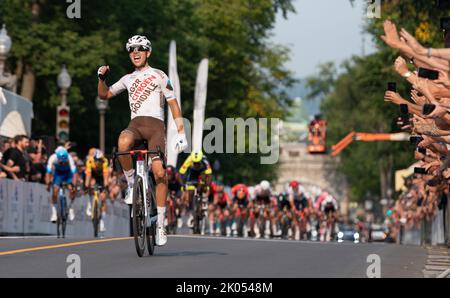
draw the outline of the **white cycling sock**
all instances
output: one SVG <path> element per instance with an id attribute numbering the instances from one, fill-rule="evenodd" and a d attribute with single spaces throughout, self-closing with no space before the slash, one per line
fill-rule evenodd
<path id="1" fill-rule="evenodd" d="M 164 226 L 164 222 L 165 218 L 166 207 L 159 207 L 158 205 L 157 210 L 158 215 L 157 221 L 157 225 L 158 227 L 162 227 Z"/>
<path id="2" fill-rule="evenodd" d="M 136 170 L 132 169 L 127 171 L 124 170 L 123 172 L 127 181 L 128 186 L 131 187 L 133 186 L 134 182 L 134 175 L 135 171 Z"/>

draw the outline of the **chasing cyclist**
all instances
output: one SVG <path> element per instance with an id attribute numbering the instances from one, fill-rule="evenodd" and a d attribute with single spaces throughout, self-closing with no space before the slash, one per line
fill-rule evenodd
<path id="1" fill-rule="evenodd" d="M 185 135 L 181 111 L 177 102 L 173 88 L 167 75 L 162 71 L 149 66 L 148 60 L 152 52 L 151 42 L 145 36 L 135 35 L 128 40 L 125 46 L 135 71 L 122 77 L 119 81 L 109 87 L 105 83 L 106 76 L 109 71 L 109 65 L 101 66 L 98 70 L 98 95 L 102 100 L 107 100 L 126 90 L 128 91 L 131 114 L 131 120 L 127 128 L 121 132 L 118 141 L 118 150 L 122 152 L 131 150 L 137 140 L 147 140 L 150 150 L 155 150 L 158 145 L 164 152 L 166 148 L 164 117 L 164 108 L 167 101 L 177 127 L 177 134 L 172 145 L 177 153 L 186 149 L 188 144 Z M 167 238 L 164 226 L 167 192 L 167 185 L 166 172 L 163 167 L 163 163 L 158 155 L 151 154 L 151 168 L 156 180 L 157 220 L 156 245 L 161 246 L 166 244 Z M 126 199 L 126 204 L 132 204 L 132 192 L 135 171 L 132 164 L 132 158 L 128 155 L 121 155 L 119 160 L 128 184 Z"/>
<path id="2" fill-rule="evenodd" d="M 100 187 L 100 199 L 102 203 L 102 215 L 100 221 L 100 231 L 103 232 L 105 231 L 104 219 L 106 216 L 106 203 L 109 179 L 108 160 L 104 156 L 101 150 L 96 149 L 91 156 L 90 154 L 87 158 L 85 168 L 85 188 L 89 191 L 89 195 L 92 197 L 95 186 Z M 92 216 L 91 203 L 89 199 L 86 213 L 88 217 Z"/>
<path id="3" fill-rule="evenodd" d="M 223 184 L 217 184 L 214 195 L 212 207 L 209 213 L 210 226 L 215 226 L 214 232 L 216 235 L 231 236 L 231 218 L 230 209 L 232 202 L 224 188 Z"/>
<path id="4" fill-rule="evenodd" d="M 169 165 L 166 170 L 167 174 L 168 186 L 169 198 L 167 201 L 170 207 L 174 209 L 175 213 L 176 223 L 178 227 L 181 227 L 181 201 L 183 181 L 180 175 L 177 171 L 175 167 Z"/>
<path id="5" fill-rule="evenodd" d="M 50 157 L 47 164 L 47 171 L 45 179 L 47 185 L 47 189 L 50 190 L 51 185 L 50 181 L 52 181 L 53 188 L 52 199 L 52 207 L 51 222 L 55 223 L 57 219 L 57 211 L 56 207 L 57 203 L 57 197 L 61 186 L 64 182 L 66 184 L 70 192 L 69 220 L 73 221 L 75 217 L 74 211 L 72 207 L 73 202 L 75 199 L 75 188 L 73 187 L 76 183 L 76 177 L 77 169 L 74 162 L 68 151 L 60 145 Z"/>
<path id="6" fill-rule="evenodd" d="M 191 211 L 188 221 L 188 226 L 191 227 L 193 226 L 193 217 L 192 213 L 194 190 L 192 190 L 190 186 L 199 188 L 201 194 L 209 192 L 208 186 L 211 182 L 212 176 L 212 169 L 207 159 L 203 154 L 201 150 L 198 152 L 192 152 L 184 162 L 179 171 L 182 176 L 184 182 L 187 186 L 188 189 L 186 189 L 183 195 L 183 201 L 187 207 L 187 209 Z"/>
<path id="7" fill-rule="evenodd" d="M 255 195 L 255 200 L 254 211 L 256 222 L 255 230 L 256 237 L 263 236 L 267 238 L 271 235 L 271 211 L 270 207 L 272 202 L 272 193 L 271 189 L 270 184 L 267 180 L 262 180 L 260 184 L 256 186 L 254 191 Z"/>
<path id="8" fill-rule="evenodd" d="M 308 234 L 309 217 L 313 209 L 312 201 L 306 196 L 304 188 L 301 186 L 297 180 L 291 180 L 288 191 L 292 209 L 294 210 L 293 224 L 294 232 L 293 230 L 294 239 L 306 240 L 308 238 Z"/>
<path id="9" fill-rule="evenodd" d="M 241 183 L 233 186 L 231 190 L 232 195 L 234 219 L 236 223 L 237 233 L 240 237 L 244 236 L 248 236 L 247 227 L 248 212 L 249 200 L 249 194 L 248 187 L 244 184 Z"/>
<path id="10" fill-rule="evenodd" d="M 327 195 L 322 201 L 320 205 L 320 209 L 322 216 L 323 224 L 325 228 L 325 232 L 323 236 L 321 236 L 325 241 L 329 241 L 334 238 L 335 226 L 337 219 L 338 204 L 335 198 L 331 195 Z"/>

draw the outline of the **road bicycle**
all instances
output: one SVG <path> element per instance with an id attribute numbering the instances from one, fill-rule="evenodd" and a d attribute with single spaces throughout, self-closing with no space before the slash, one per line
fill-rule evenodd
<path id="1" fill-rule="evenodd" d="M 91 217 L 93 225 L 94 236 L 96 239 L 99 235 L 99 230 L 100 222 L 102 214 L 102 203 L 100 197 L 100 193 L 102 188 L 96 184 L 95 184 L 93 188 L 93 194 L 92 209 L 92 213 Z"/>
<path id="2" fill-rule="evenodd" d="M 56 223 L 57 231 L 57 238 L 61 238 L 59 237 L 65 238 L 66 227 L 68 215 L 67 198 L 66 193 L 68 188 L 66 183 L 62 183 L 59 189 L 58 197 L 57 202 L 57 219 Z"/>
<path id="3" fill-rule="evenodd" d="M 206 224 L 208 217 L 208 199 L 204 194 L 203 196 L 203 192 L 204 184 L 194 183 L 186 186 L 187 191 L 194 191 L 193 200 L 193 234 L 200 234 L 204 235 L 206 230 Z"/>
<path id="4" fill-rule="evenodd" d="M 130 155 L 135 161 L 135 175 L 132 196 L 132 209 L 131 213 L 133 233 L 136 251 L 139 257 L 144 257 L 146 245 L 150 255 L 154 254 L 156 234 L 157 210 L 155 188 L 156 183 L 154 176 L 149 167 L 149 154 L 157 154 L 163 163 L 163 168 L 166 169 L 165 156 L 158 145 L 155 151 L 138 149 L 125 152 L 113 152 L 113 159 L 119 156 L 126 155 Z M 146 149 L 148 143 L 143 142 Z"/>
<path id="5" fill-rule="evenodd" d="M 176 209 L 178 209 L 176 199 L 177 201 L 176 195 L 174 191 L 170 191 L 168 199 L 166 203 L 166 218 L 167 222 L 166 229 L 167 233 L 172 234 L 176 234 L 177 228 L 177 222 L 179 211 Z"/>

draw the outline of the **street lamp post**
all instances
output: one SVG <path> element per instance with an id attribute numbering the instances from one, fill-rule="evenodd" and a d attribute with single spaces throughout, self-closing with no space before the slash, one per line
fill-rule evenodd
<path id="1" fill-rule="evenodd" d="M 11 48 L 12 44 L 11 38 L 8 36 L 5 24 L 3 24 L 2 28 L 0 31 L 0 77 L 3 76 L 5 62 Z"/>
<path id="2" fill-rule="evenodd" d="M 61 105 L 57 107 L 57 122 L 56 133 L 57 139 L 61 142 L 65 142 L 69 140 L 70 126 L 70 109 L 67 103 L 67 97 L 68 91 L 71 85 L 71 78 L 69 74 L 65 65 L 63 65 L 59 74 L 57 78 L 57 84 L 60 89 Z"/>
<path id="3" fill-rule="evenodd" d="M 67 99 L 68 89 L 70 88 L 71 84 L 71 78 L 69 74 L 65 65 L 63 65 L 61 71 L 58 76 L 57 78 L 57 82 L 59 89 L 60 87 L 61 105 L 63 106 L 67 106 Z"/>
<path id="4" fill-rule="evenodd" d="M 99 112 L 99 140 L 100 148 L 102 152 L 105 152 L 105 114 L 108 107 L 108 102 L 107 100 L 103 100 L 98 97 L 96 99 L 96 106 Z"/>
<path id="5" fill-rule="evenodd" d="M 5 62 L 12 46 L 12 41 L 7 32 L 5 24 L 4 23 L 0 32 L 0 87 L 4 87 L 15 92 L 17 85 L 17 76 L 10 73 L 5 73 L 4 68 L 5 70 Z"/>

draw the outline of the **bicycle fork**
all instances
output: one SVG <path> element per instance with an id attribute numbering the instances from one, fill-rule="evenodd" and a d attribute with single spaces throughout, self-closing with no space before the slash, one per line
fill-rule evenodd
<path id="1" fill-rule="evenodd" d="M 138 160 L 136 164 L 136 177 L 139 176 L 142 178 L 143 183 L 143 187 L 144 207 L 144 212 L 145 218 L 149 219 L 146 223 L 147 227 L 151 226 L 157 222 L 157 214 L 150 218 L 149 217 L 150 198 L 148 196 L 148 182 L 149 177 L 147 171 L 146 172 L 145 161 L 143 160 Z"/>

